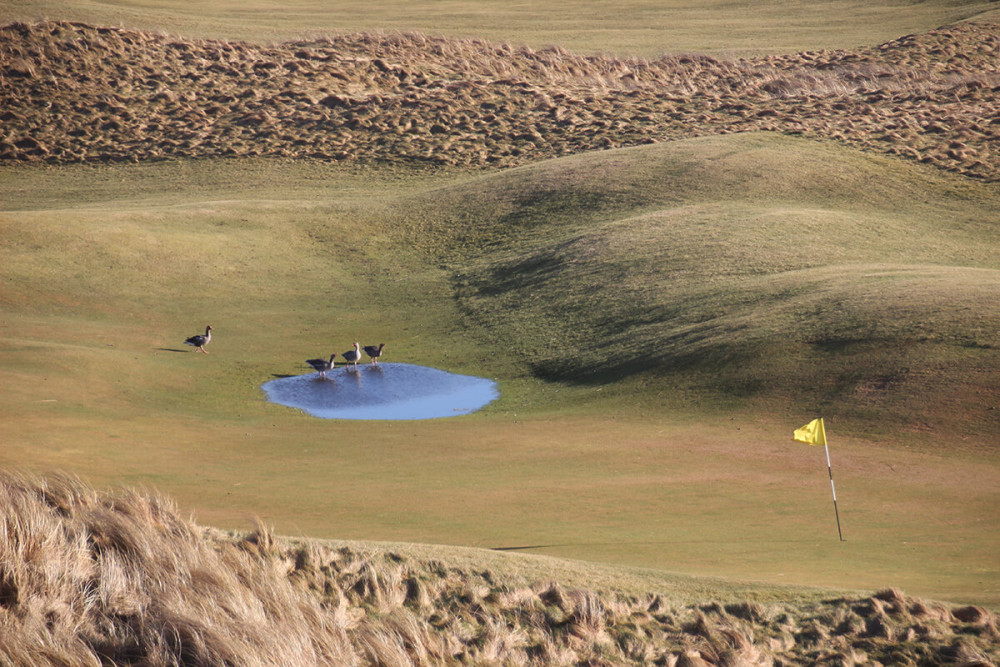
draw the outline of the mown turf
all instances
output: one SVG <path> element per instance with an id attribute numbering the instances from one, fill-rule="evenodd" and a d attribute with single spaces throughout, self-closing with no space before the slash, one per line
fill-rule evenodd
<path id="1" fill-rule="evenodd" d="M 575 51 L 656 57 L 664 53 L 709 52 L 726 55 L 775 53 L 872 45 L 903 35 L 997 12 L 990 2 L 952 2 L 940 0 L 916 3 L 879 3 L 863 6 L 846 1 L 822 2 L 818 1 L 733 3 L 717 0 L 695 3 L 636 0 L 608 5 L 586 2 L 485 4 L 481 2 L 417 3 L 394 0 L 372 4 L 351 0 L 282 2 L 278 10 L 270 0 L 252 2 L 225 0 L 207 5 L 188 2 L 66 2 L 62 0 L 8 0 L 0 10 L 0 21 L 63 18 L 107 25 L 122 25 L 196 37 L 279 41 L 308 35 L 362 31 L 411 31 L 530 45 L 537 48 L 555 45 Z"/>
<path id="2" fill-rule="evenodd" d="M 931 172 L 825 145 L 763 135 L 742 135 L 582 156 L 517 170 L 433 194 L 435 223 L 418 222 L 421 238 L 435 238 L 455 256 L 455 290 L 473 331 L 504 347 L 523 350 L 526 362 L 538 377 L 595 386 L 635 376 L 653 393 L 680 386 L 708 389 L 718 400 L 818 410 L 881 438 L 912 425 L 915 417 L 988 445 L 996 431 L 997 305 L 990 296 L 998 287 L 996 188 L 937 179 Z"/>
<path id="3" fill-rule="evenodd" d="M 741 580 L 850 588 L 897 586 L 913 594 L 994 604 L 998 473 L 993 448 L 947 430 L 933 401 L 914 394 L 923 412 L 905 430 L 932 429 L 919 440 L 897 430 L 875 446 L 859 416 L 828 421 L 846 542 L 838 543 L 822 450 L 790 443 L 790 431 L 816 415 L 801 395 L 767 403 L 732 394 L 724 364 L 714 387 L 712 358 L 692 361 L 687 379 L 659 362 L 677 352 L 664 325 L 630 329 L 654 341 L 648 369 L 631 375 L 621 318 L 649 303 L 655 315 L 683 295 L 707 318 L 734 307 L 730 299 L 785 280 L 788 293 L 809 295 L 817 283 L 836 295 L 846 312 L 871 313 L 872 275 L 835 267 L 877 263 L 873 255 L 903 255 L 927 244 L 917 268 L 877 267 L 892 286 L 902 275 L 931 296 L 902 293 L 903 315 L 884 304 L 879 326 L 902 341 L 911 309 L 919 308 L 953 360 L 936 368 L 935 384 L 969 387 L 962 349 L 984 364 L 997 350 L 977 332 L 994 314 L 956 318 L 953 310 L 928 308 L 931 297 L 957 299 L 992 276 L 990 226 L 983 216 L 993 191 L 937 172 L 807 141 L 768 136 L 736 136 L 570 158 L 490 176 L 402 169 L 380 172 L 281 162 L 199 162 L 109 167 L 21 168 L 3 172 L 3 297 L 2 466 L 70 469 L 97 483 L 138 483 L 164 490 L 212 526 L 243 527 L 256 514 L 284 534 L 501 548 Z M 258 386 L 277 375 L 309 372 L 301 360 L 346 349 L 353 340 L 389 342 L 387 358 L 498 378 L 502 399 L 478 415 L 426 422 L 327 422 L 264 401 Z M 720 331 L 700 343 L 738 351 L 747 331 L 805 340 L 819 329 L 773 297 L 764 301 L 767 322 L 753 322 L 753 298 L 740 305 L 752 326 Z M 901 367 L 893 349 L 876 335 L 841 349 L 828 340 L 809 361 L 834 365 L 852 354 L 854 372 Z M 794 239 L 805 224 L 809 243 L 837 263 L 801 259 L 771 238 Z M 180 343 L 209 323 L 216 328 L 207 356 Z M 509 266 L 541 257 L 554 268 L 513 275 Z M 616 343 L 605 358 L 578 333 L 585 330 Z M 794 374 L 791 360 L 753 365 L 753 372 Z M 616 364 L 618 376 L 598 383 L 587 374 Z M 555 332 L 567 331 L 561 356 L 546 346 Z M 956 392 L 944 399 L 958 411 L 975 406 Z M 823 170 L 828 187 L 811 186 L 810 171 Z M 734 241 L 757 248 L 754 261 Z M 961 347 L 961 332 L 979 346 Z"/>

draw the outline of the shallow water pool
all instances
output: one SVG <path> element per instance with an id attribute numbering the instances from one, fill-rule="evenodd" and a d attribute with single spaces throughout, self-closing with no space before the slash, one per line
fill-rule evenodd
<path id="1" fill-rule="evenodd" d="M 263 384 L 262 388 L 271 402 L 302 410 L 313 416 L 330 419 L 407 420 L 448 417 L 472 413 L 499 397 L 498 383 L 485 378 L 454 374 L 437 369 L 409 364 L 384 362 L 377 365 L 363 365 L 356 368 L 340 367 L 326 373 L 325 379 L 314 373 L 276 379 Z"/>

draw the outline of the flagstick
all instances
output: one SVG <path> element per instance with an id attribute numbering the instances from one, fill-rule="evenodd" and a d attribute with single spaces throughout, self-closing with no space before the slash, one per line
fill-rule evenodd
<path id="1" fill-rule="evenodd" d="M 841 527 L 839 519 L 839 512 L 837 508 L 837 502 L 836 495 L 832 473 L 832 469 L 828 447 L 829 446 L 824 442 L 824 447 L 827 461 L 833 499 L 838 530 L 838 534 L 840 541 L 844 541 L 842 536 Z"/>

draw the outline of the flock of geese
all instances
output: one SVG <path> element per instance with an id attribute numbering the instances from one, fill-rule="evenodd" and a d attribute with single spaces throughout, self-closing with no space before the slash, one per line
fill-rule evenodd
<path id="1" fill-rule="evenodd" d="M 356 369 L 361 357 L 362 349 L 373 365 L 377 365 L 385 347 L 385 342 L 378 345 L 367 345 L 362 348 L 358 342 L 353 342 L 353 349 L 340 354 L 348 366 L 352 365 Z M 327 359 L 310 359 L 305 362 L 318 372 L 321 377 L 326 378 L 326 372 L 332 370 L 335 366 L 336 352 Z M 187 338 L 184 343 L 192 346 L 206 354 L 205 346 L 211 341 L 213 327 L 209 324 L 204 333 Z"/>
<path id="2" fill-rule="evenodd" d="M 385 346 L 385 342 L 378 345 L 367 345 L 362 348 L 358 342 L 353 342 L 353 349 L 340 354 L 348 366 L 351 365 L 356 369 L 361 356 L 362 349 L 373 365 L 377 365 Z M 325 378 L 327 371 L 332 370 L 335 366 L 335 362 L 336 352 L 327 359 L 310 359 L 305 362 L 318 372 L 321 377 Z"/>

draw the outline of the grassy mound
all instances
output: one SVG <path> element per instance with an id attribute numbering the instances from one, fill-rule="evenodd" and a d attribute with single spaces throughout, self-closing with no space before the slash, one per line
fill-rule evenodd
<path id="1" fill-rule="evenodd" d="M 276 539 L 263 527 L 248 535 L 230 536 L 180 518 L 169 499 L 133 490 L 99 493 L 69 477 L 32 478 L 3 472 L 0 476 L 0 517 L 7 535 L 0 547 L 0 664 L 74 665 L 252 665 L 621 664 L 753 664 L 875 661 L 984 664 L 1000 658 L 996 615 L 980 607 L 955 607 L 910 597 L 893 588 L 870 596 L 822 596 L 818 591 L 788 589 L 783 603 L 703 598 L 682 600 L 669 588 L 624 591 L 569 587 L 557 580 L 524 579 L 525 557 L 482 556 L 471 569 L 426 555 Z M 588 568 L 576 564 L 576 577 L 586 580 Z"/>
<path id="2" fill-rule="evenodd" d="M 682 389 L 708 390 L 721 404 L 748 406 L 761 402 L 822 411 L 854 426 L 877 419 L 886 433 L 913 421 L 915 415 L 955 433 L 983 437 L 996 431 L 995 407 L 1000 401 L 993 375 L 997 360 L 1000 307 L 991 296 L 1000 286 L 995 209 L 997 190 L 938 178 L 931 172 L 821 144 L 765 135 L 739 135 L 579 156 L 527 167 L 437 191 L 426 202 L 434 217 L 410 215 L 422 240 L 434 239 L 454 260 L 456 292 L 473 333 L 521 360 L 541 378 L 599 386 L 633 377 L 646 393 L 667 394 Z"/>

